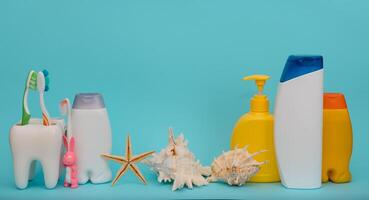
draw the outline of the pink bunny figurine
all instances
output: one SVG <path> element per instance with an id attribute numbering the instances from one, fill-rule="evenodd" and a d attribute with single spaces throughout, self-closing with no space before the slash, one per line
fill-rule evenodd
<path id="1" fill-rule="evenodd" d="M 77 188 L 78 186 L 77 169 L 76 160 L 76 156 L 74 152 L 75 142 L 75 140 L 73 136 L 70 138 L 69 144 L 68 145 L 68 140 L 66 136 L 64 135 L 63 137 L 63 141 L 66 148 L 66 152 L 63 157 L 63 163 L 65 168 L 66 166 L 66 175 L 64 183 L 65 188 L 66 187 Z"/>

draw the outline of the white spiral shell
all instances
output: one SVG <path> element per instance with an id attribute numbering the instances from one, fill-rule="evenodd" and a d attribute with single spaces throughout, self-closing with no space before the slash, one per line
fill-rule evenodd
<path id="1" fill-rule="evenodd" d="M 158 182 L 170 182 L 174 181 L 172 188 L 172 191 L 183 188 L 185 185 L 189 188 L 193 188 L 193 185 L 200 186 L 208 184 L 207 180 L 203 176 L 210 176 L 210 167 L 203 167 L 198 160 L 196 160 L 192 152 L 190 152 L 187 146 L 187 140 L 186 142 L 182 133 L 176 138 L 174 139 L 173 131 L 170 127 L 169 132 L 169 142 L 168 146 L 160 151 L 160 153 L 154 153 L 151 158 L 144 161 L 144 163 L 148 164 L 154 172 L 155 171 L 158 175 Z"/>
<path id="2" fill-rule="evenodd" d="M 264 151 L 261 151 L 251 154 L 247 151 L 247 147 L 244 148 L 237 148 L 233 150 L 224 153 L 218 157 L 214 160 L 211 166 L 211 176 L 207 180 L 210 182 L 214 182 L 219 180 L 227 183 L 230 185 L 236 185 L 240 186 L 245 183 L 260 170 L 260 166 L 266 162 L 259 162 L 253 159 L 254 156 Z"/>

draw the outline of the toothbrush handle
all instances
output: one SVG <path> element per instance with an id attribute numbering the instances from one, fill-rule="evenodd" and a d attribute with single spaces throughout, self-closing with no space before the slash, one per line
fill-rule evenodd
<path id="1" fill-rule="evenodd" d="M 49 126 L 50 124 L 48 117 L 43 113 L 42 112 L 43 125 L 45 126 Z"/>
<path id="2" fill-rule="evenodd" d="M 28 95 L 28 88 L 26 87 L 24 91 L 23 97 L 22 108 L 22 115 L 21 124 L 23 125 L 27 125 L 29 122 L 31 116 L 30 115 L 28 108 L 28 102 L 27 104 L 28 98 L 27 99 Z"/>
<path id="3" fill-rule="evenodd" d="M 42 117 L 44 127 L 45 126 L 49 126 L 50 124 L 49 115 L 44 104 L 44 93 L 42 93 L 44 92 L 40 93 L 40 104 L 42 112 Z"/>

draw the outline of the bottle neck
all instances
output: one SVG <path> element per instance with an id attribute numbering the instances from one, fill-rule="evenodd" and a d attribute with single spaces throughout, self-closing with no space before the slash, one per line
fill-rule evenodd
<path id="1" fill-rule="evenodd" d="M 260 95 L 258 94 L 253 96 L 250 102 L 250 111 L 253 112 L 269 112 L 269 101 L 266 95 Z"/>

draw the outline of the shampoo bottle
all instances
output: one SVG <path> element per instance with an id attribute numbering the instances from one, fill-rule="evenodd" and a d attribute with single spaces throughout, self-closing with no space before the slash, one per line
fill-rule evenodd
<path id="1" fill-rule="evenodd" d="M 269 101 L 266 95 L 262 94 L 262 91 L 265 83 L 269 76 L 263 75 L 254 75 L 243 78 L 245 80 L 254 80 L 258 89 L 258 93 L 251 100 L 250 107 L 250 111 L 241 117 L 234 128 L 231 143 L 231 149 L 247 146 L 250 152 L 254 152 L 262 150 L 267 150 L 254 158 L 259 161 L 268 161 L 261 168 L 261 170 L 249 181 L 254 182 L 275 182 L 279 181 L 278 169 L 275 157 L 273 134 L 273 127 L 274 121 L 273 117 L 269 112 Z"/>
<path id="2" fill-rule="evenodd" d="M 323 60 L 322 56 L 290 56 L 287 61 L 282 74 L 280 81 L 276 98 L 275 111 L 275 137 L 276 153 L 281 181 L 284 186 L 288 188 L 305 189 L 312 189 L 321 187 L 322 151 L 322 127 L 323 105 Z"/>

